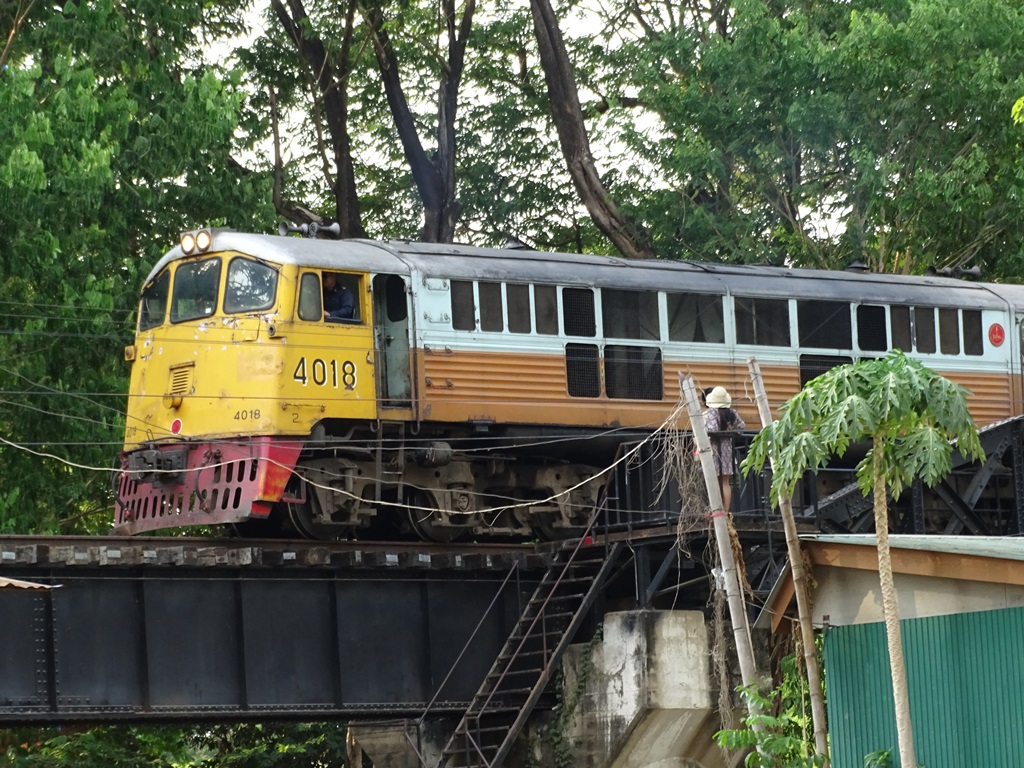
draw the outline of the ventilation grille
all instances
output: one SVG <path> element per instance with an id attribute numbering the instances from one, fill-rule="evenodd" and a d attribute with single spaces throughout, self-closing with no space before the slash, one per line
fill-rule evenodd
<path id="1" fill-rule="evenodd" d="M 187 395 L 191 392 L 194 368 L 194 364 L 190 362 L 186 364 L 174 366 L 170 370 L 169 394 L 177 396 Z"/>

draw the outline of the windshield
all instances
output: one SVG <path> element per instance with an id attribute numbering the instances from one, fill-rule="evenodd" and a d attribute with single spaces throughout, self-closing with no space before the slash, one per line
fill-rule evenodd
<path id="1" fill-rule="evenodd" d="M 139 309 L 139 329 L 144 331 L 161 325 L 165 320 L 170 282 L 170 273 L 166 269 L 147 287 L 142 292 Z"/>
<path id="2" fill-rule="evenodd" d="M 223 310 L 226 314 L 257 311 L 272 307 L 275 299 L 278 273 L 276 269 L 264 264 L 243 258 L 234 258 L 229 265 Z"/>
<path id="3" fill-rule="evenodd" d="M 221 260 L 216 257 L 193 262 L 181 263 L 175 271 L 171 312 L 171 322 L 181 322 L 211 316 L 216 309 L 221 267 Z"/>

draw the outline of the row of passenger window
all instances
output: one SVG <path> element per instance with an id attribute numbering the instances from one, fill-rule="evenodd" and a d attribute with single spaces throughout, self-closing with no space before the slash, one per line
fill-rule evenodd
<path id="1" fill-rule="evenodd" d="M 796 300 L 797 346 L 806 349 L 840 349 L 879 352 L 895 348 L 922 353 L 982 355 L 984 351 L 981 312 L 976 310 L 922 306 L 887 306 L 820 300 Z M 452 326 L 454 330 L 559 335 L 559 316 L 565 337 L 597 337 L 596 293 L 594 289 L 491 282 L 451 281 Z M 601 288 L 600 295 L 602 337 L 615 339 L 725 344 L 725 305 L 722 295 L 637 291 Z M 792 347 L 789 300 L 737 296 L 731 301 L 737 343 L 762 346 Z M 660 297 L 664 297 L 666 328 L 660 323 Z"/>

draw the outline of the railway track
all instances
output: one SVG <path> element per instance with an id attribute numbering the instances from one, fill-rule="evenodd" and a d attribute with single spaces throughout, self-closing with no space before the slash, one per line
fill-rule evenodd
<path id="1" fill-rule="evenodd" d="M 35 536 L 0 535 L 0 568 L 43 567 L 61 568 L 157 566 L 251 568 L 281 567 L 339 569 L 372 568 L 460 571 L 468 572 L 506 570 L 514 564 L 529 570 L 545 569 L 548 557 L 533 544 L 499 543 L 451 545 L 421 542 L 314 541 L 273 539 L 224 539 L 199 537 Z"/>

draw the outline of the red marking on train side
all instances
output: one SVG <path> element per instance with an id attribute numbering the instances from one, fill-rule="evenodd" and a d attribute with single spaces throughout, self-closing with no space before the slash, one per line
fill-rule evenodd
<path id="1" fill-rule="evenodd" d="M 1002 345 L 1005 339 L 1005 332 L 1003 327 L 999 323 L 995 323 L 990 326 L 988 334 L 989 340 L 993 345 L 997 347 Z"/>

